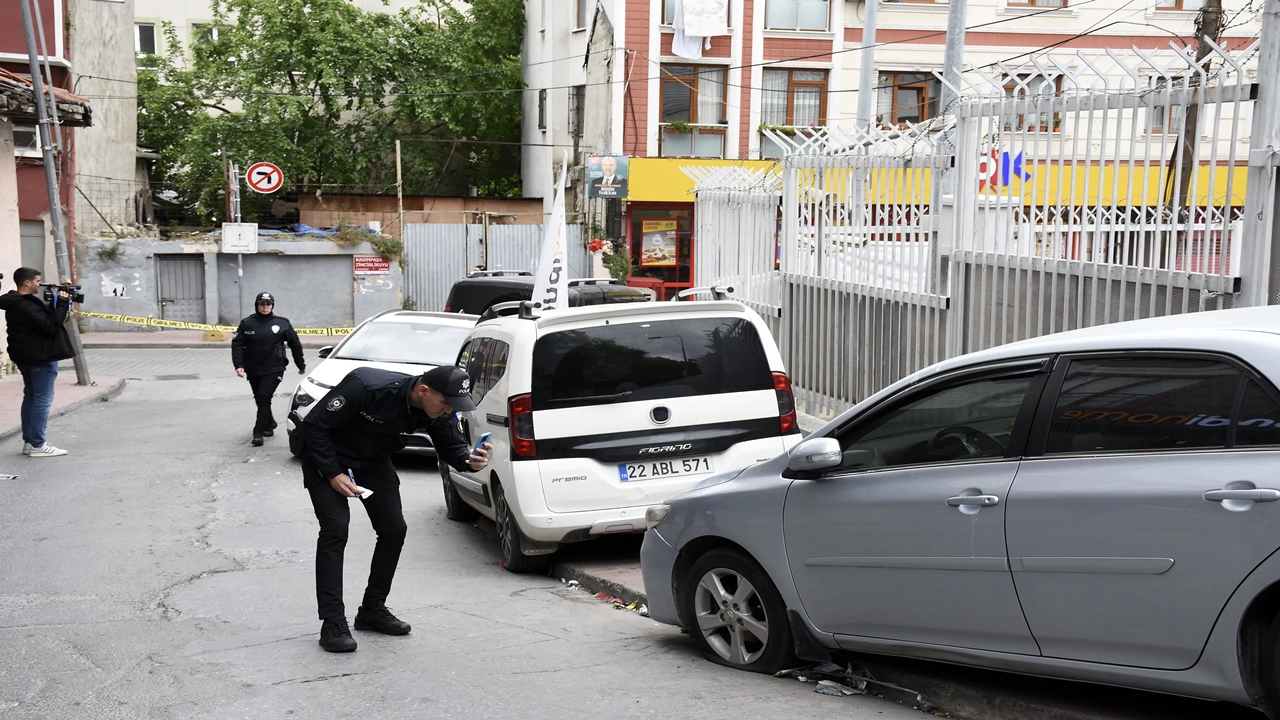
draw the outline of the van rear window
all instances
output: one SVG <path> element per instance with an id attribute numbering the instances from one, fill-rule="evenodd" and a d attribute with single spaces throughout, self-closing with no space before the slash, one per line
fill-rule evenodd
<path id="1" fill-rule="evenodd" d="M 703 318 L 637 322 L 550 333 L 537 340 L 533 349 L 532 398 L 534 410 L 773 389 L 768 360 L 754 324 L 742 318 Z"/>

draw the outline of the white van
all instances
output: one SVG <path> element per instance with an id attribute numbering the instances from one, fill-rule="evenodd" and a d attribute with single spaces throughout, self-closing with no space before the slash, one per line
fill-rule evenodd
<path id="1" fill-rule="evenodd" d="M 532 318 L 523 313 L 484 319 L 470 331 L 456 363 L 471 375 L 476 410 L 461 414 L 464 433 L 473 444 L 484 433 L 492 433 L 491 463 L 482 473 L 461 473 L 440 463 L 449 518 L 471 520 L 477 512 L 495 521 L 501 542 L 504 567 L 513 572 L 540 571 L 559 545 L 608 533 L 645 531 L 645 511 L 709 476 L 766 460 L 787 451 L 800 440 L 791 386 L 775 344 L 763 320 L 743 304 L 731 301 L 653 303 L 568 308 Z"/>

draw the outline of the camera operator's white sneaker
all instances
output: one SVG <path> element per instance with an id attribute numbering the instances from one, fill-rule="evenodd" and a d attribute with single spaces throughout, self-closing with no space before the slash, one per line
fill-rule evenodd
<path id="1" fill-rule="evenodd" d="M 41 447 L 32 447 L 29 453 L 29 457 L 54 457 L 67 455 L 67 451 L 56 447 L 46 442 Z"/>

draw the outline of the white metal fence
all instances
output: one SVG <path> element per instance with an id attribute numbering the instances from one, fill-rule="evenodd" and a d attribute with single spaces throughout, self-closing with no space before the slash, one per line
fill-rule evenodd
<path id="1" fill-rule="evenodd" d="M 1190 49 L 1171 45 L 1169 51 L 1047 53 L 965 74 L 961 98 L 945 116 L 917 126 L 879 127 L 859 132 L 827 128 L 796 136 L 765 131 L 786 153 L 780 193 L 748 181 L 729 189 L 723 178 L 703 178 L 698 193 L 699 254 L 696 284 L 734 284 L 757 309 L 781 308 L 775 331 L 805 411 L 820 415 L 836 413 L 910 372 L 955 355 L 1038 335 L 1124 320 L 1229 307 L 1239 287 L 1245 166 L 1253 92 L 1248 70 L 1258 44 L 1232 52 L 1214 46 L 1201 62 Z M 772 211 L 779 212 L 779 232 L 770 234 L 762 224 Z M 772 274 L 760 259 L 778 256 Z"/>
<path id="2" fill-rule="evenodd" d="M 490 270 L 535 271 L 543 236 L 543 225 L 424 224 L 406 224 L 404 230 L 405 256 L 405 290 L 406 306 L 420 310 L 443 311 L 452 284 L 480 266 Z M 568 228 L 568 267 L 573 278 L 590 276 L 591 260 L 583 241 L 582 226 L 571 224 Z"/>

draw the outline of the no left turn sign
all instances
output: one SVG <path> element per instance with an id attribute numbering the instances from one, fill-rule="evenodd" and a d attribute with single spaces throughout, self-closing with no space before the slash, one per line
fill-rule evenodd
<path id="1" fill-rule="evenodd" d="M 249 188 L 259 193 L 268 194 L 278 191 L 283 186 L 283 174 L 280 168 L 272 163 L 264 162 L 258 162 L 250 166 L 246 171 L 245 178 Z"/>

